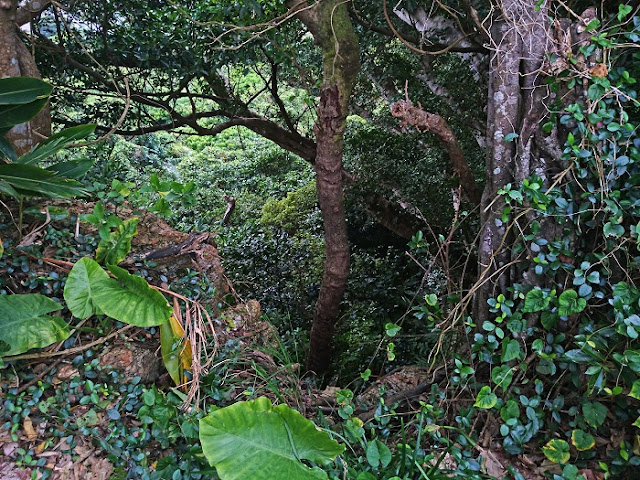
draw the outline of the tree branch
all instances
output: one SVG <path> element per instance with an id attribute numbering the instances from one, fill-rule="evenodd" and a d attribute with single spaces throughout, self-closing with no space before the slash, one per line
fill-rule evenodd
<path id="1" fill-rule="evenodd" d="M 22 26 L 30 22 L 33 18 L 37 16 L 45 10 L 50 6 L 51 2 L 50 0 L 30 0 L 27 2 L 17 10 L 15 20 L 18 26 Z"/>
<path id="2" fill-rule="evenodd" d="M 418 129 L 434 133 L 437 137 L 440 143 L 448 153 L 452 168 L 459 179 L 461 185 L 466 195 L 470 201 L 477 205 L 480 204 L 482 193 L 481 189 L 474 179 L 468 163 L 454 133 L 444 119 L 438 115 L 426 112 L 420 106 L 416 107 L 409 100 L 396 102 L 392 107 L 392 115 L 400 120 L 406 125 L 412 125 Z"/>

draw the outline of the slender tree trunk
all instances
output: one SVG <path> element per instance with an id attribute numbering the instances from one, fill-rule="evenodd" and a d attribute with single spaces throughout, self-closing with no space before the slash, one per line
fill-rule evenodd
<path id="1" fill-rule="evenodd" d="M 334 329 L 340 313 L 340 306 L 348 279 L 350 264 L 342 174 L 343 166 L 342 161 L 346 120 L 350 95 L 360 66 L 358 39 L 351 24 L 346 3 L 340 0 L 320 0 L 312 8 L 290 0 L 288 6 L 299 9 L 298 16 L 312 34 L 323 55 L 323 85 L 314 128 L 317 146 L 315 165 L 318 201 L 322 213 L 325 236 L 325 261 L 323 278 L 316 306 L 310 337 L 310 348 L 306 369 L 319 373 L 325 371 L 330 361 Z"/>
<path id="2" fill-rule="evenodd" d="M 0 78 L 26 76 L 40 78 L 38 70 L 34 59 L 17 34 L 17 25 L 16 21 L 17 9 L 17 0 L 0 0 Z M 30 122 L 15 126 L 9 133 L 7 137 L 11 142 L 19 156 L 27 152 L 41 140 L 50 134 L 51 123 L 49 110 L 47 106 L 39 115 Z"/>

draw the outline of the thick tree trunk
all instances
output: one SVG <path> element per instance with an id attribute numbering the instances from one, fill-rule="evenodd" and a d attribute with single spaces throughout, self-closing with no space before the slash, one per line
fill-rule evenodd
<path id="1" fill-rule="evenodd" d="M 26 76 L 40 78 L 35 61 L 18 36 L 16 19 L 17 11 L 17 0 L 0 0 L 0 78 Z M 27 152 L 41 140 L 50 135 L 51 122 L 48 107 L 46 107 L 39 115 L 30 122 L 15 126 L 9 133 L 7 137 L 19 155 Z"/>
<path id="2" fill-rule="evenodd" d="M 501 293 L 506 293 L 513 281 L 532 284 L 541 280 L 535 278 L 533 273 L 519 267 L 520 259 L 512 256 L 512 246 L 515 234 L 509 223 L 501 219 L 506 202 L 497 194 L 499 190 L 511 182 L 516 189 L 524 179 L 535 173 L 543 180 L 543 186 L 549 186 L 549 171 L 559 155 L 548 146 L 553 143 L 552 139 L 543 135 L 539 128 L 547 111 L 546 105 L 552 102 L 551 93 L 544 85 L 541 69 L 547 53 L 551 51 L 546 2 L 536 11 L 535 4 L 527 0 L 503 0 L 500 4 L 500 18 L 494 18 L 491 33 L 492 41 L 496 48 L 492 55 L 489 74 L 487 133 L 487 180 L 481 203 L 482 227 L 478 254 L 479 258 L 478 282 L 474 306 L 474 322 L 480 326 L 488 317 L 487 300 Z M 504 137 L 512 133 L 519 135 L 514 141 L 508 142 Z"/>
<path id="3" fill-rule="evenodd" d="M 348 277 L 350 264 L 344 198 L 342 172 L 343 168 L 342 161 L 344 138 L 349 99 L 360 65 L 358 40 L 350 20 L 346 4 L 340 0 L 320 0 L 311 8 L 294 0 L 288 0 L 290 8 L 299 10 L 298 17 L 311 32 L 323 55 L 323 83 L 320 102 L 317 113 L 318 117 L 314 128 L 317 145 L 315 167 L 319 205 L 322 213 L 325 236 L 325 261 L 323 278 L 316 306 L 310 337 L 310 349 L 307 361 L 307 369 L 321 374 L 329 366 L 335 325 L 339 317 L 340 307 Z"/>

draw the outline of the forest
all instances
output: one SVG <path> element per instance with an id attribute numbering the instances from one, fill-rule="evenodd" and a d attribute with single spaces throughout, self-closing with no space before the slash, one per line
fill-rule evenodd
<path id="1" fill-rule="evenodd" d="M 636 480 L 640 475 L 640 238 L 640 5 L 637 0 L 373 0 L 0 0 L 0 478 L 4 480 L 448 480 Z"/>

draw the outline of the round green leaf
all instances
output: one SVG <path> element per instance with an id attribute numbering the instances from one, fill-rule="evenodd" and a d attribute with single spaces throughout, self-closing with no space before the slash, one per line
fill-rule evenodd
<path id="1" fill-rule="evenodd" d="M 149 286 L 143 278 L 130 274 L 125 270 L 114 265 L 109 265 L 110 272 L 114 274 L 118 280 L 109 278 L 98 281 L 92 288 L 92 297 L 95 304 L 103 313 L 110 317 L 128 324 L 143 327 L 159 326 L 172 315 L 173 310 L 163 295 Z"/>
<path id="2" fill-rule="evenodd" d="M 319 468 L 310 468 L 300 461 L 303 459 L 322 464 L 329 462 L 345 449 L 299 413 L 285 405 L 273 406 L 269 399 L 262 397 L 254 401 L 242 402 L 218 410 L 200 420 L 200 439 L 204 454 L 211 465 L 215 467 L 221 480 L 327 480 L 327 474 Z"/>
<path id="3" fill-rule="evenodd" d="M 526 296 L 523 311 L 525 313 L 531 313 L 541 311 L 546 309 L 549 305 L 551 298 L 547 295 L 540 289 L 533 289 L 528 292 Z"/>
<path id="4" fill-rule="evenodd" d="M 579 298 L 577 292 L 572 289 L 568 289 L 561 294 L 559 298 L 559 306 L 558 311 L 560 316 L 567 316 L 579 313 L 583 311 L 586 308 L 587 302 L 584 298 Z"/>
<path id="5" fill-rule="evenodd" d="M 102 281 L 108 280 L 109 276 L 96 262 L 89 258 L 85 257 L 78 261 L 74 266 L 69 274 L 64 290 L 64 298 L 69 309 L 75 317 L 83 319 L 87 318 L 97 312 L 95 302 L 93 298 L 94 291 L 97 285 Z"/>
<path id="6" fill-rule="evenodd" d="M 587 402 L 583 404 L 582 408 L 585 419 L 588 424 L 596 428 L 603 424 L 607 414 L 608 410 L 602 403 L 598 402 Z"/>
<path id="7" fill-rule="evenodd" d="M 497 397 L 491 390 L 490 386 L 483 386 L 477 396 L 476 403 L 475 401 L 474 406 L 483 409 L 489 409 L 495 406 L 497 402 Z"/>
<path id="8" fill-rule="evenodd" d="M 569 444 L 565 441 L 560 439 L 552 439 L 544 446 L 542 448 L 544 455 L 551 461 L 555 463 L 566 463 L 570 458 L 570 448 Z"/>
<path id="9" fill-rule="evenodd" d="M 577 429 L 572 431 L 571 440 L 576 449 L 580 451 L 585 451 L 590 449 L 595 446 L 595 441 L 594 437 L 590 434 L 579 429 Z"/>
<path id="10" fill-rule="evenodd" d="M 391 462 L 392 457 L 391 452 L 387 446 L 377 439 L 370 442 L 367 448 L 366 453 L 366 457 L 368 462 L 372 467 L 376 468 L 380 466 L 385 467 Z"/>
<path id="11" fill-rule="evenodd" d="M 34 348 L 41 348 L 56 342 L 65 340 L 69 335 L 69 326 L 59 317 L 52 317 L 45 314 L 62 309 L 60 304 L 44 296 L 37 294 L 17 294 L 13 295 L 0 295 L 0 342 L 4 342 L 10 346 L 10 350 L 2 352 L 2 356 L 7 356 L 19 354 Z"/>

